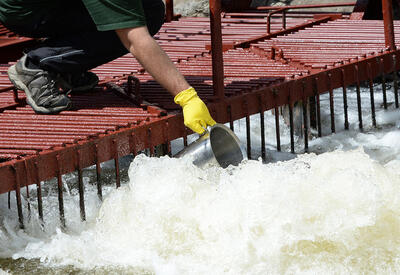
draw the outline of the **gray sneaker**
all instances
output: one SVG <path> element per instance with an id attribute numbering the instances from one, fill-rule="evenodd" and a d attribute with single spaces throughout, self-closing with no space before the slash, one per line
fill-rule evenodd
<path id="1" fill-rule="evenodd" d="M 25 92 L 28 104 L 31 106 L 36 113 L 43 113 L 47 114 L 56 113 L 69 109 L 72 105 L 71 101 L 65 93 L 60 93 L 60 78 L 56 75 L 40 69 L 30 69 L 25 66 L 26 60 L 26 55 L 24 55 L 16 64 L 11 66 L 8 70 L 8 74 L 9 78 L 16 88 Z"/>
<path id="2" fill-rule="evenodd" d="M 92 90 L 98 83 L 99 79 L 95 73 L 91 72 L 82 72 L 84 73 L 67 74 L 63 74 L 61 75 L 63 82 L 64 87 L 72 92 L 84 92 Z"/>

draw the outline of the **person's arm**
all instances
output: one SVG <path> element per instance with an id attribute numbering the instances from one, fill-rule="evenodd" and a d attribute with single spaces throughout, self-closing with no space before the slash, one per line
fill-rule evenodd
<path id="1" fill-rule="evenodd" d="M 120 39 L 124 45 L 135 57 L 146 70 L 152 75 L 154 79 L 170 92 L 174 97 L 180 92 L 189 88 L 190 86 L 180 72 L 176 68 L 175 66 L 166 54 L 148 32 L 147 27 L 136 27 L 138 28 L 133 28 L 117 30 L 116 31 Z"/>
<path id="2" fill-rule="evenodd" d="M 117 30 L 116 32 L 124 46 L 132 53 L 139 62 L 153 77 L 153 78 L 171 93 L 174 97 L 175 103 L 179 104 L 183 109 L 184 121 L 185 125 L 201 135 L 209 124 L 211 126 L 216 123 L 211 117 L 207 108 L 204 103 L 197 95 L 196 91 L 191 87 L 166 54 L 148 32 L 147 27 L 132 28 Z"/>

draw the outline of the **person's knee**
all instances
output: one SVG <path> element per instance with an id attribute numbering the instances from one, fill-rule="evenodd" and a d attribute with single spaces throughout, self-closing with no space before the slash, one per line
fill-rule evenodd
<path id="1" fill-rule="evenodd" d="M 149 31 L 149 33 L 153 36 L 159 31 L 161 27 L 164 22 L 165 14 L 165 5 L 163 1 L 161 0 L 142 0 L 142 2 L 146 18 L 147 27 Z"/>

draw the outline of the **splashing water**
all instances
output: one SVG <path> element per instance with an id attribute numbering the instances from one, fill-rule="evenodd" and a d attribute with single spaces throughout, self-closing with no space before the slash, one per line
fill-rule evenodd
<path id="1" fill-rule="evenodd" d="M 296 157 L 287 153 L 275 152 L 275 117 L 267 111 L 265 117 L 268 160 L 276 163 L 265 164 L 252 160 L 224 170 L 216 167 L 200 169 L 181 159 L 136 157 L 129 170 L 130 179 L 117 191 L 110 184 L 103 189 L 105 200 L 102 204 L 97 198 L 95 185 L 85 184 L 85 198 L 87 222 L 80 223 L 78 191 L 68 183 L 68 177 L 63 177 L 66 182 L 65 208 L 68 228 L 66 232 L 59 229 L 57 193 L 56 186 L 46 183 L 44 197 L 45 225 L 43 229 L 37 218 L 35 198 L 31 198 L 32 213 L 29 219 L 25 208 L 26 231 L 19 230 L 14 200 L 11 211 L 7 209 L 7 195 L 0 195 L 0 267 L 5 270 L 14 268 L 2 264 L 3 258 L 22 267 L 23 273 L 82 274 L 208 274 L 318 274 L 379 273 L 394 274 L 400 272 L 400 212 L 398 195 L 400 186 L 400 113 L 391 106 L 387 111 L 377 109 L 378 130 L 371 128 L 371 113 L 369 105 L 369 89 L 362 89 L 364 132 L 358 131 L 356 94 L 354 90 L 348 89 L 350 131 L 343 131 L 343 105 L 341 92 L 334 92 L 337 134 L 330 135 L 329 97 L 321 95 L 323 135 L 329 135 L 319 139 L 310 140 L 310 150 L 319 154 L 306 154 L 285 162 L 276 162 Z M 207 1 L 176 1 L 178 13 L 194 15 L 195 10 L 208 12 Z M 258 157 L 260 129 L 258 115 L 251 118 L 252 154 Z M 288 127 L 281 122 L 281 139 L 283 151 L 289 151 L 290 141 Z M 237 122 L 234 129 L 245 145 L 246 130 L 243 122 Z M 296 136 L 296 152 L 302 152 L 302 141 Z M 393 93 L 388 93 L 388 101 L 394 102 Z M 377 106 L 383 104 L 380 97 L 375 100 Z M 376 93 L 380 95 L 381 89 L 375 88 Z M 7 271 L 0 270 L 0 275 Z"/>
<path id="2" fill-rule="evenodd" d="M 14 258 L 23 257 L 29 259 L 38 258 L 51 265 L 71 265 L 84 269 L 109 266 L 121 266 L 157 274 L 284 274 L 303 273 L 307 274 L 326 273 L 384 273 L 399 272 L 400 249 L 399 218 L 400 201 L 397 195 L 400 190 L 400 161 L 383 166 L 372 160 L 361 149 L 347 152 L 338 151 L 318 155 L 310 154 L 302 155 L 293 160 L 266 165 L 259 161 L 248 161 L 237 167 L 231 167 L 225 170 L 214 167 L 199 169 L 183 159 L 151 158 L 142 155 L 135 158 L 129 170 L 130 180 L 129 184 L 110 193 L 102 205 L 94 221 L 80 234 L 67 234 L 58 230 L 51 240 L 37 240 L 28 244 L 26 248 L 14 254 Z"/>
<path id="3" fill-rule="evenodd" d="M 5 195 L 0 195 L 0 267 L 13 271 L 61 274 L 74 272 L 78 274 L 127 274 L 278 274 L 399 273 L 399 238 L 400 234 L 399 211 L 400 147 L 399 112 L 391 106 L 388 111 L 377 110 L 378 130 L 371 128 L 371 116 L 368 106 L 369 89 L 362 89 L 364 133 L 357 130 L 357 107 L 355 90 L 348 89 L 350 131 L 343 131 L 343 103 L 339 92 L 335 93 L 336 122 L 338 133 L 310 141 L 310 150 L 323 154 L 305 154 L 284 162 L 277 161 L 296 157 L 287 153 L 274 152 L 274 116 L 268 111 L 265 115 L 268 159 L 276 162 L 267 164 L 253 160 L 224 170 L 217 167 L 197 168 L 184 159 L 138 157 L 132 162 L 129 172 L 130 179 L 117 191 L 110 184 L 104 187 L 105 202 L 101 203 L 96 196 L 95 186 L 85 183 L 87 222 L 80 223 L 77 191 L 70 182 L 76 182 L 76 177 L 64 176 L 66 192 L 65 203 L 68 231 L 64 232 L 59 229 L 58 208 L 55 183 L 45 183 L 45 229 L 40 226 L 33 197 L 30 202 L 33 212 L 27 222 L 25 231 L 19 230 L 14 201 L 12 210 L 6 209 L 7 200 Z M 323 134 L 329 134 L 329 102 L 328 95 L 322 95 L 321 101 Z M 289 129 L 281 122 L 282 148 L 290 147 Z M 236 121 L 235 130 L 242 142 L 246 140 L 246 128 L 242 121 Z M 252 137 L 261 135 L 257 116 L 252 116 Z M 253 156 L 258 154 L 259 139 L 252 138 Z M 299 138 L 295 148 L 298 152 L 302 142 Z M 389 93 L 388 100 L 394 102 L 393 94 Z M 375 104 L 382 104 L 378 97 Z M 25 208 L 24 217 L 28 216 Z"/>

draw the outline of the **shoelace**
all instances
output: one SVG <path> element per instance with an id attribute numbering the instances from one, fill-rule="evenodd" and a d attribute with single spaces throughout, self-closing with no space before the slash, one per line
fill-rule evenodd
<path id="1" fill-rule="evenodd" d="M 62 94 L 64 94 L 67 96 L 71 93 L 71 89 L 64 91 L 60 85 L 60 77 L 59 75 L 55 75 L 56 80 L 53 78 L 50 79 L 47 84 L 42 87 L 47 90 L 51 92 L 50 93 L 45 99 L 44 97 L 44 101 L 48 101 L 47 100 L 49 97 L 56 98 Z M 46 76 L 49 77 L 51 76 Z"/>

